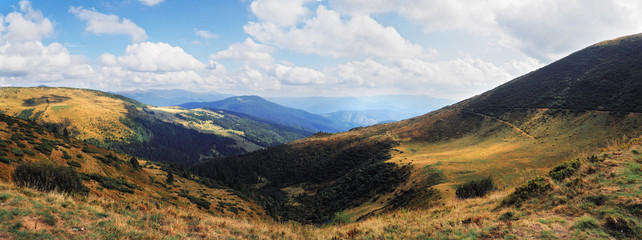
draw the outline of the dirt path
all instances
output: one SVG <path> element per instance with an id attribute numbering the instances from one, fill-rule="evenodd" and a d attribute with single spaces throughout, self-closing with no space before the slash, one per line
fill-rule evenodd
<path id="1" fill-rule="evenodd" d="M 479 113 L 464 109 L 459 109 L 460 111 L 469 113 L 489 119 L 494 120 L 509 126 L 521 134 L 531 139 L 538 145 L 538 141 L 531 135 L 530 134 L 511 123 L 496 117 L 491 116 L 480 113 Z"/>

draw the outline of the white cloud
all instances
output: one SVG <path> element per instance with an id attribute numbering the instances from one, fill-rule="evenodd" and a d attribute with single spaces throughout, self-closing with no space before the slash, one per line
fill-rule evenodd
<path id="1" fill-rule="evenodd" d="M 79 19 L 87 23 L 85 31 L 98 35 L 119 35 L 121 34 L 130 36 L 134 42 L 139 42 L 147 40 L 148 38 L 145 31 L 130 20 L 126 18 L 120 18 L 119 16 L 111 14 L 106 14 L 98 12 L 94 9 L 86 9 L 82 7 L 75 7 L 71 6 L 69 12 L 75 15 Z"/>
<path id="2" fill-rule="evenodd" d="M 514 47 L 518 48 L 530 56 L 541 59 L 554 60 L 564 56 L 570 52 L 597 42 L 607 39 L 635 33 L 642 30 L 642 18 L 640 12 L 642 5 L 639 1 L 572 0 L 561 2 L 553 0 L 543 0 L 535 2 L 526 1 L 512 2 L 496 12 L 496 19 L 501 30 L 515 39 Z"/>
<path id="3" fill-rule="evenodd" d="M 245 31 L 255 39 L 267 44 L 273 45 L 279 48 L 292 50 L 304 53 L 311 53 L 326 56 L 338 57 L 347 56 L 368 56 L 392 58 L 418 57 L 424 54 L 423 47 L 405 39 L 392 27 L 385 27 L 369 16 L 355 16 L 346 21 L 342 20 L 341 16 L 336 12 L 328 9 L 323 6 L 318 6 L 315 17 L 305 21 L 302 27 L 283 28 L 269 22 L 250 22 L 244 27 Z"/>
<path id="4" fill-rule="evenodd" d="M 459 99 L 473 95 L 489 89 L 540 66 L 538 62 L 532 59 L 524 62 L 512 62 L 500 65 L 496 65 L 477 58 L 466 57 L 446 61 L 430 62 L 420 59 L 403 59 L 395 61 L 388 65 L 369 59 L 341 64 L 331 71 L 341 86 L 348 88 L 369 88 L 376 89 L 381 94 L 387 92 L 402 92 L 420 94 L 428 94 L 432 96 Z"/>
<path id="5" fill-rule="evenodd" d="M 493 45 L 515 50 L 544 61 L 554 60 L 595 42 L 642 31 L 642 1 L 614 0 L 607 1 L 599 0 L 571 0 L 562 2 L 554 0 L 526 1 L 494 0 L 471 1 L 463 0 L 451 0 L 447 1 L 437 0 L 331 0 L 328 5 L 345 15 L 356 16 L 388 12 L 395 12 L 410 21 L 420 25 L 428 32 L 464 31 L 481 37 Z"/>
<path id="6" fill-rule="evenodd" d="M 153 6 L 158 4 L 164 1 L 165 0 L 138 0 L 140 3 L 148 6 Z"/>
<path id="7" fill-rule="evenodd" d="M 4 17 L 0 16 L 0 46 L 0 78 L 6 84 L 7 82 L 21 84 L 38 83 L 82 78 L 93 74 L 93 69 L 86 64 L 87 60 L 81 56 L 72 56 L 64 46 L 56 42 L 46 45 L 42 44 L 42 38 L 49 36 L 53 33 L 53 23 L 48 19 L 43 17 L 41 11 L 33 10 L 29 1 L 20 1 L 20 8 Z"/>
<path id="8" fill-rule="evenodd" d="M 250 7 L 255 16 L 260 20 L 264 22 L 268 22 L 280 26 L 291 26 L 296 24 L 301 19 L 309 14 L 309 9 L 302 5 L 306 2 L 310 2 L 312 0 L 256 0 L 251 3 Z"/>
<path id="9" fill-rule="evenodd" d="M 326 83 L 327 77 L 322 73 L 310 68 L 300 67 L 291 67 L 278 64 L 274 66 L 272 71 L 276 78 L 280 80 L 282 83 L 292 85 L 317 85 Z"/>
<path id="10" fill-rule="evenodd" d="M 275 50 L 268 46 L 254 42 L 252 39 L 248 38 L 244 42 L 240 43 L 236 43 L 229 46 L 228 49 L 210 55 L 210 58 L 217 60 L 230 60 L 239 61 L 250 64 L 251 63 L 262 65 L 272 64 L 274 61 L 272 54 Z"/>
<path id="11" fill-rule="evenodd" d="M 205 69 L 205 65 L 190 55 L 185 52 L 179 47 L 175 47 L 165 43 L 142 42 L 129 45 L 124 56 L 115 57 L 112 54 L 106 53 L 99 57 L 100 63 L 104 65 L 116 65 L 132 71 L 143 72 L 174 72 Z"/>
<path id="12" fill-rule="evenodd" d="M 53 32 L 53 23 L 48 19 L 43 17 L 42 13 L 39 11 L 33 10 L 29 1 L 22 0 L 19 4 L 19 12 L 13 12 L 4 17 L 0 23 L 2 23 L 2 27 L 0 29 L 3 33 L 2 39 L 8 41 L 20 42 L 27 41 L 38 41 L 44 37 L 50 36 Z"/>
<path id="13" fill-rule="evenodd" d="M 206 39 L 216 39 L 220 37 L 220 36 L 209 31 L 204 30 L 194 29 L 195 34 L 200 37 Z"/>

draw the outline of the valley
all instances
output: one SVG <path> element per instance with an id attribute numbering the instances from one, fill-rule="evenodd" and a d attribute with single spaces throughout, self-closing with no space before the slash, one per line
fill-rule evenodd
<path id="1" fill-rule="evenodd" d="M 174 107 L 151 106 L 120 96 L 92 90 L 41 87 L 31 88 L 0 88 L 2 166 L 0 191 L 2 232 L 11 238 L 60 237 L 75 227 L 84 227 L 83 232 L 73 231 L 80 238 L 138 238 L 343 239 L 635 239 L 642 234 L 641 206 L 642 162 L 642 80 L 642 35 L 634 35 L 595 44 L 479 95 L 425 114 L 400 121 L 353 128 L 342 132 L 333 121 L 305 111 L 282 106 L 257 96 L 237 96 L 214 102 L 193 102 Z M 29 163 L 46 163 L 69 167 L 78 172 L 86 191 L 69 194 L 42 192 L 18 185 L 15 169 Z M 467 196 L 461 192 L 467 184 L 480 191 L 479 195 Z M 139 167 L 127 161 L 133 156 L 140 159 Z M 490 179 L 491 186 L 480 186 L 481 179 Z M 45 228 L 30 227 L 38 223 Z"/>

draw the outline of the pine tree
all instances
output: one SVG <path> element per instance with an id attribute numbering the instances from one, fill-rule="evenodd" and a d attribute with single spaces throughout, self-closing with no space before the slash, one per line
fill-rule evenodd
<path id="1" fill-rule="evenodd" d="M 169 184 L 173 184 L 174 180 L 174 177 L 172 172 L 168 172 L 166 182 Z"/>
<path id="2" fill-rule="evenodd" d="M 139 171 L 141 170 L 141 167 L 138 161 L 135 157 L 132 156 L 129 161 L 131 166 L 134 170 Z"/>

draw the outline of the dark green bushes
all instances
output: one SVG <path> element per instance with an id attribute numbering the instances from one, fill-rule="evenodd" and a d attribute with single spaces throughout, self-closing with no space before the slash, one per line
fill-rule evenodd
<path id="1" fill-rule="evenodd" d="M 78 173 L 73 168 L 43 164 L 26 163 L 17 166 L 12 175 L 14 181 L 17 186 L 24 187 L 31 187 L 43 191 L 51 191 L 55 190 L 70 193 L 86 193 L 90 190 L 82 184 L 82 181 Z"/>
<path id="2" fill-rule="evenodd" d="M 66 163 L 70 166 L 78 168 L 81 168 L 82 166 L 79 162 L 75 161 L 69 161 Z"/>
<path id="3" fill-rule="evenodd" d="M 544 177 L 540 176 L 530 180 L 523 185 L 515 189 L 516 190 L 505 199 L 503 200 L 502 205 L 509 205 L 516 204 L 528 199 L 542 194 L 546 192 L 552 188 L 551 183 Z"/>
<path id="4" fill-rule="evenodd" d="M 579 158 L 571 161 L 565 162 L 557 166 L 548 173 L 549 176 L 553 179 L 559 181 L 561 181 L 568 177 L 573 175 L 579 168 L 581 165 Z"/>
<path id="5" fill-rule="evenodd" d="M 111 177 L 104 176 L 97 174 L 94 173 L 90 174 L 86 174 L 85 176 L 92 180 L 93 180 L 101 184 L 101 186 L 108 189 L 112 189 L 127 193 L 134 193 L 134 189 L 137 189 L 137 186 L 133 184 L 123 180 L 111 178 Z"/>
<path id="6" fill-rule="evenodd" d="M 199 198 L 189 195 L 187 195 L 187 197 L 191 202 L 196 204 L 199 208 L 208 209 L 209 209 L 211 204 L 209 201 Z"/>
<path id="7" fill-rule="evenodd" d="M 471 198 L 482 197 L 491 191 L 495 189 L 495 185 L 491 177 L 476 180 L 472 180 L 463 184 L 459 185 L 456 189 L 456 195 L 458 198 L 465 199 Z"/>

